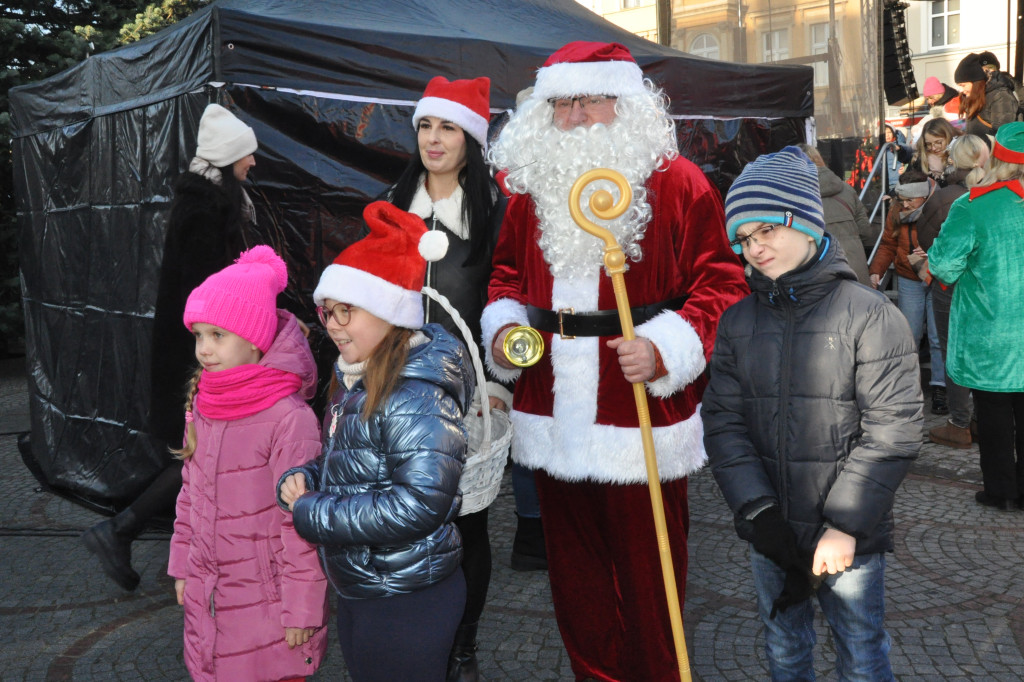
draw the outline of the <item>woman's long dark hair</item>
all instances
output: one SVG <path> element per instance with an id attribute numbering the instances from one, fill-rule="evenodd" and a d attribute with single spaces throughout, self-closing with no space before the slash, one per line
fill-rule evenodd
<path id="1" fill-rule="evenodd" d="M 500 191 L 485 162 L 480 144 L 464 131 L 466 164 L 459 172 L 459 183 L 463 190 L 462 217 L 465 224 L 469 226 L 470 251 L 463 265 L 473 265 L 486 261 L 492 245 L 492 229 L 497 200 Z M 403 210 L 408 210 L 419 186 L 419 178 L 426 171 L 417 148 L 411 156 L 408 163 L 396 183 L 390 199 L 391 203 Z"/>
<path id="2" fill-rule="evenodd" d="M 969 120 L 975 118 L 984 108 L 986 104 L 986 95 L 987 81 L 973 81 L 970 95 L 961 95 L 959 111 L 962 118 Z"/>

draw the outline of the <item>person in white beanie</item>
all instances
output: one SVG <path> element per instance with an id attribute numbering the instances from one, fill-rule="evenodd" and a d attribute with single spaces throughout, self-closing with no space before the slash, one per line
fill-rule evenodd
<path id="1" fill-rule="evenodd" d="M 428 231 L 421 218 L 378 200 L 363 211 L 370 235 L 346 248 L 323 273 L 313 295 L 319 318 L 339 351 L 322 453 L 314 462 L 284 473 L 278 485 L 280 503 L 291 511 L 295 530 L 307 541 L 319 545 L 323 567 L 337 593 L 338 640 L 352 680 L 415 680 L 441 682 L 466 600 L 466 585 L 461 567 L 463 543 L 455 523 L 462 501 L 459 483 L 467 453 L 467 435 L 463 420 L 477 384 L 466 347 L 437 323 L 425 323 L 421 291 L 427 266 L 445 256 L 448 241 L 442 232 Z"/>
<path id="2" fill-rule="evenodd" d="M 173 514 L 175 499 L 181 487 L 181 461 L 169 455 L 169 449 L 179 447 L 185 426 L 181 406 L 194 364 L 194 338 L 179 322 L 189 293 L 211 275 L 232 263 L 245 246 L 242 233 L 245 224 L 255 222 L 254 206 L 242 186 L 255 162 L 257 142 L 253 129 L 220 104 L 208 104 L 200 120 L 195 158 L 176 181 L 162 254 L 154 314 L 151 359 L 149 429 L 157 448 L 166 453 L 166 466 L 150 485 L 116 516 L 91 527 L 83 535 L 83 542 L 100 560 L 104 572 L 123 589 L 133 591 L 141 579 L 130 563 L 131 543 L 153 518 Z"/>

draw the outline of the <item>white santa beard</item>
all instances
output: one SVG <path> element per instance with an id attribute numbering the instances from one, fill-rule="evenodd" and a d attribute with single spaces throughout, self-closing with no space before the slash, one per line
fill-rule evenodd
<path id="1" fill-rule="evenodd" d="M 580 127 L 563 132 L 550 125 L 517 151 L 521 157 L 536 159 L 531 165 L 523 187 L 533 198 L 541 232 L 539 244 L 553 275 L 557 277 L 579 277 L 591 274 L 602 264 L 603 243 L 576 225 L 570 214 L 568 200 L 572 185 L 582 174 L 595 168 L 610 168 L 624 175 L 633 192 L 633 204 L 622 216 L 612 221 L 597 220 L 585 208 L 585 213 L 597 224 L 610 230 L 629 257 L 639 261 L 640 254 L 639 243 L 652 212 L 646 198 L 645 181 L 658 166 L 659 156 L 656 150 L 649 148 L 643 136 L 634 134 L 628 121 L 621 117 L 608 126 L 597 124 L 589 128 Z M 599 189 L 609 190 L 617 200 L 618 192 L 611 182 L 590 183 L 581 196 L 581 204 L 586 208 L 591 195 Z"/>

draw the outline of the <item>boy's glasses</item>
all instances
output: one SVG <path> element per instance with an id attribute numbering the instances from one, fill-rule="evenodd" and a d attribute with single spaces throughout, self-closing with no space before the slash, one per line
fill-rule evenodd
<path id="1" fill-rule="evenodd" d="M 729 242 L 731 246 L 740 246 L 748 249 L 754 245 L 765 245 L 771 241 L 775 235 L 775 232 L 779 225 L 773 224 L 764 224 L 747 235 L 739 237 Z"/>
<path id="2" fill-rule="evenodd" d="M 355 306 L 350 306 L 343 303 L 339 303 L 330 308 L 323 306 L 317 306 L 316 310 L 319 320 L 325 328 L 331 318 L 340 326 L 345 327 L 350 321 L 351 317 L 351 313 Z"/>

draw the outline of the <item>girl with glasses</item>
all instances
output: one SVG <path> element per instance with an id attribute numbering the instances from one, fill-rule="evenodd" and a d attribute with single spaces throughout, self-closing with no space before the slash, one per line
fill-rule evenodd
<path id="1" fill-rule="evenodd" d="M 313 294 L 329 335 L 340 352 L 335 369 L 335 389 L 328 409 L 321 455 L 311 463 L 284 473 L 278 484 L 279 502 L 290 511 L 297 534 L 319 547 L 323 567 L 337 593 L 338 639 L 350 677 L 356 682 L 390 680 L 441 682 L 466 600 L 466 584 L 462 573 L 463 540 L 455 524 L 462 501 L 459 484 L 468 444 L 463 420 L 475 390 L 475 379 L 466 348 L 438 324 L 425 324 L 421 290 L 428 262 L 435 263 L 444 256 L 448 241 L 435 231 L 428 232 L 421 219 L 382 201 L 370 204 L 363 213 L 370 234 L 343 251 L 324 272 Z"/>

